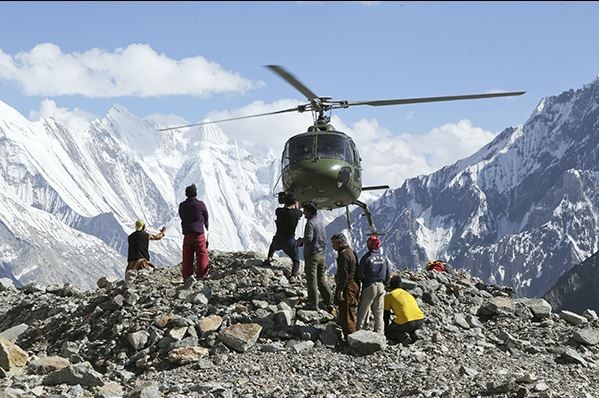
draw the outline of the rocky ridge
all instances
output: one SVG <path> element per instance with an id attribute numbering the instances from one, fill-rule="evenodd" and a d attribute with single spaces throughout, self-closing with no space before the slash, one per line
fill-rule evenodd
<path id="1" fill-rule="evenodd" d="M 263 257 L 253 252 L 211 252 L 212 271 L 209 279 L 184 286 L 177 266 L 139 272 L 128 280 L 99 279 L 96 291 L 82 292 L 69 285 L 43 287 L 32 284 L 18 289 L 0 286 L 0 397 L 239 397 L 309 397 L 361 396 L 378 397 L 595 397 L 599 396 L 596 374 L 599 361 L 599 321 L 594 311 L 552 313 L 551 305 L 542 299 L 510 298 L 500 289 L 481 289 L 474 286 L 481 281 L 460 270 L 445 273 L 400 270 L 406 289 L 416 296 L 427 317 L 424 327 L 419 331 L 420 339 L 410 345 L 388 345 L 375 334 L 361 331 L 350 336 L 350 345 L 343 344 L 331 313 L 303 309 L 307 294 L 304 281 L 288 281 L 289 260 L 277 259 L 269 268 L 260 265 Z"/>

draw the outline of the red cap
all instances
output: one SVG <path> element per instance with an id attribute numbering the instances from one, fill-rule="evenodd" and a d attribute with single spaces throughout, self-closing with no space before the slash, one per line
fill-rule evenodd
<path id="1" fill-rule="evenodd" d="M 378 237 L 376 236 L 370 236 L 367 241 L 367 246 L 369 250 L 378 250 L 380 247 L 380 241 Z"/>

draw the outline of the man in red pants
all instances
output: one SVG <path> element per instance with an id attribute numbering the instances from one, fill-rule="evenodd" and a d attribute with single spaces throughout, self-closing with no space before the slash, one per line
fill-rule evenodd
<path id="1" fill-rule="evenodd" d="M 207 249 L 207 244 L 205 236 L 205 229 L 207 232 L 209 225 L 209 220 L 207 208 L 203 202 L 197 199 L 197 189 L 194 183 L 186 188 L 185 192 L 187 199 L 179 204 L 179 215 L 181 219 L 182 231 L 184 236 L 183 249 L 182 274 L 185 286 L 189 286 L 192 282 L 194 254 L 195 252 L 197 263 L 197 268 L 195 273 L 197 279 L 203 279 L 207 277 L 209 268 L 208 265 L 209 261 Z"/>

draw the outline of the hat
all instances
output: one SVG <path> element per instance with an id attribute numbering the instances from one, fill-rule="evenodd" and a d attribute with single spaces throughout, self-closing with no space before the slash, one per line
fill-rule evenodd
<path id="1" fill-rule="evenodd" d="M 140 231 L 144 228 L 145 224 L 144 220 L 143 220 L 140 219 L 135 222 L 135 227 L 136 231 Z"/>
<path id="2" fill-rule="evenodd" d="M 370 236 L 367 241 L 367 246 L 369 250 L 378 250 L 380 247 L 380 241 L 378 237 L 376 236 Z"/>
<path id="3" fill-rule="evenodd" d="M 191 184 L 190 186 L 186 187 L 185 192 L 186 197 L 190 198 L 192 197 L 196 197 L 197 195 L 197 189 L 195 184 Z"/>

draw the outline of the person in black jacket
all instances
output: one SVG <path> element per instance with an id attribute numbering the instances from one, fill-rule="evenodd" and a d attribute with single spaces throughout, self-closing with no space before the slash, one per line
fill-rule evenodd
<path id="1" fill-rule="evenodd" d="M 163 226 L 158 234 L 149 234 L 146 230 L 146 226 L 144 221 L 140 219 L 135 222 L 135 231 L 128 236 L 128 262 L 126 272 L 147 268 L 154 268 L 154 265 L 150 261 L 150 256 L 148 248 L 150 240 L 159 240 L 163 238 L 166 228 Z"/>
<path id="2" fill-rule="evenodd" d="M 268 266 L 272 262 L 274 253 L 279 250 L 283 250 L 291 259 L 293 264 L 291 274 L 292 279 L 297 277 L 300 265 L 298 248 L 295 238 L 295 231 L 299 220 L 304 213 L 299 209 L 299 204 L 292 195 L 286 195 L 284 202 L 284 206 L 276 209 L 275 213 L 276 217 L 276 232 L 273 238 L 268 251 L 267 260 L 264 261 L 264 265 Z"/>

